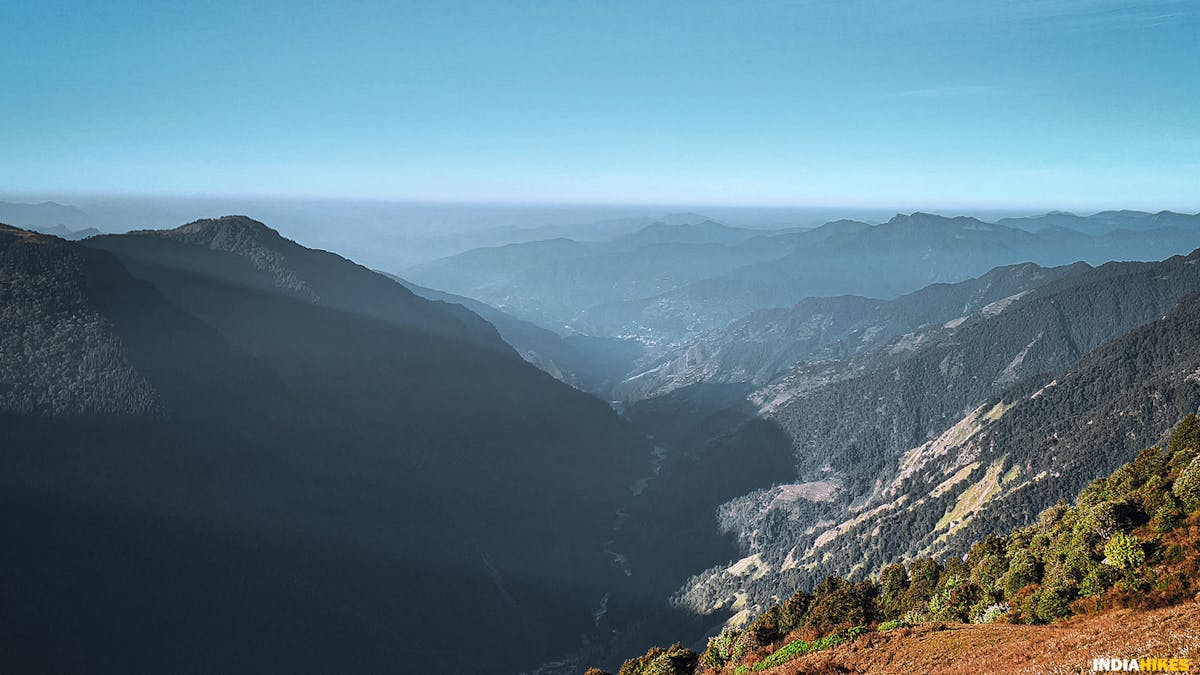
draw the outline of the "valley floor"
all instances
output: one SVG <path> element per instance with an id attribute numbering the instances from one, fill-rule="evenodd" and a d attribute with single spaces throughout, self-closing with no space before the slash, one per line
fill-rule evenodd
<path id="1" fill-rule="evenodd" d="M 913 673 L 1048 674 L 1092 672 L 1092 658 L 1189 658 L 1192 672 L 1200 669 L 1200 602 L 1189 602 L 1172 607 L 1148 611 L 1120 609 L 1041 626 L 999 624 L 977 625 L 964 624 L 924 625 L 882 633 L 872 632 L 836 649 L 811 654 L 764 672 L 779 675 L 835 673 L 909 674 Z"/>

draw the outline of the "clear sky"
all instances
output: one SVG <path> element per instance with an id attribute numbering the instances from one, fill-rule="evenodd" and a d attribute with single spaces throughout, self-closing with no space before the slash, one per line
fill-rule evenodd
<path id="1" fill-rule="evenodd" d="M 9 192 L 91 192 L 290 195 L 445 200 L 1089 208 L 1128 207 L 1200 211 L 1200 3 L 1195 0 L 810 0 L 534 2 L 267 2 L 197 0 L 192 2 L 4 0 L 0 7 L 0 189 Z"/>

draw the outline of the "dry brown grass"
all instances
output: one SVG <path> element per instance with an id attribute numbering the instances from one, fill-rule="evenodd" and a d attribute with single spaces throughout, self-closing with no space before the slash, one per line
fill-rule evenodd
<path id="1" fill-rule="evenodd" d="M 1098 657 L 1187 657 L 1200 668 L 1200 603 L 1186 602 L 1177 606 L 1148 611 L 1119 609 L 1044 626 L 1006 625 L 948 625 L 939 630 L 928 626 L 865 635 L 852 643 L 829 651 L 812 654 L 766 672 L 776 675 L 816 675 L 828 673 L 931 674 L 1053 674 L 1091 672 L 1091 659 Z"/>

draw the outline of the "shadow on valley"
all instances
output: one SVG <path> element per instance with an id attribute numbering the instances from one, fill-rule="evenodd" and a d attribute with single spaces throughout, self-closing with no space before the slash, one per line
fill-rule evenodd
<path id="1" fill-rule="evenodd" d="M 515 672 L 578 649 L 601 599 L 626 579 L 606 556 L 615 514 L 628 501 L 628 487 L 643 474 L 653 447 L 602 403 L 525 363 L 487 324 L 456 306 L 429 302 L 345 259 L 296 246 L 249 219 L 221 219 L 162 234 L 135 234 L 89 240 L 86 246 L 0 227 L 0 415 L 0 489 L 6 545 L 0 553 L 0 611 L 9 630 L 0 639 L 0 669 L 18 672 Z M 371 288 L 370 304 L 353 304 L 361 288 Z"/>
<path id="2" fill-rule="evenodd" d="M 634 603 L 614 595 L 604 621 L 616 631 L 606 664 L 614 670 L 630 653 L 640 653 L 653 644 L 667 644 L 681 639 L 703 647 L 705 637 L 718 630 L 729 614 L 721 612 L 703 616 L 669 606 L 664 600 L 680 589 L 681 581 L 707 567 L 741 557 L 734 538 L 717 530 L 716 508 L 724 502 L 754 490 L 767 487 L 796 474 L 791 441 L 775 423 L 758 417 L 746 398 L 746 386 L 699 384 L 629 406 L 625 414 L 633 426 L 651 438 L 660 452 L 661 468 L 619 518 L 610 551 L 620 551 L 629 570 Z"/>

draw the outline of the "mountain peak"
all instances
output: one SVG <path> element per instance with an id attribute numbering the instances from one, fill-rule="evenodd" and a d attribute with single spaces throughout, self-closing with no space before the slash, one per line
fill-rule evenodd
<path id="1" fill-rule="evenodd" d="M 315 302 L 319 300 L 319 296 L 294 268 L 292 257 L 304 249 L 300 245 L 283 237 L 280 233 L 261 222 L 242 215 L 229 215 L 216 218 L 202 219 L 168 230 L 142 230 L 129 232 L 125 237 L 131 237 L 135 240 L 140 237 L 174 241 L 182 244 L 228 253 L 245 259 L 258 270 L 271 275 L 276 286 L 288 292 Z"/>
<path id="2" fill-rule="evenodd" d="M 899 224 L 913 222 L 920 222 L 939 221 L 946 220 L 945 217 L 925 212 L 915 211 L 910 214 L 897 213 L 884 224 Z"/>
<path id="3" fill-rule="evenodd" d="M 261 241 L 268 239 L 283 239 L 279 232 L 261 222 L 244 215 L 226 215 L 218 218 L 202 219 L 178 227 L 167 232 L 195 236 L 249 236 Z"/>
<path id="4" fill-rule="evenodd" d="M 965 225 L 976 226 L 986 226 L 987 224 L 973 217 L 967 216 L 945 216 L 924 212 L 916 211 L 910 214 L 898 214 L 892 217 L 885 225 L 900 225 L 935 226 L 961 226 Z"/>

